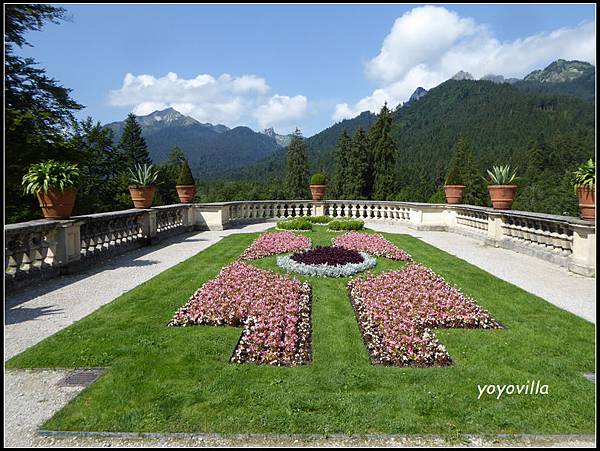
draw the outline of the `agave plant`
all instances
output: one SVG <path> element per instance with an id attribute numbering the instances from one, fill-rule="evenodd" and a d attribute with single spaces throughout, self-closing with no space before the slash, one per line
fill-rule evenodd
<path id="1" fill-rule="evenodd" d="M 143 187 L 152 185 L 156 180 L 158 176 L 159 169 L 155 167 L 151 164 L 150 165 L 146 164 L 142 165 L 136 164 L 135 169 L 135 173 L 130 167 L 129 170 L 131 175 L 130 180 L 134 185 Z"/>
<path id="2" fill-rule="evenodd" d="M 594 189 L 596 176 L 595 169 L 595 162 L 590 158 L 587 162 L 580 166 L 574 173 L 574 184 L 575 192 L 580 187 L 586 187 L 592 190 Z"/>
<path id="3" fill-rule="evenodd" d="M 509 165 L 503 166 L 493 166 L 492 170 L 487 170 L 489 178 L 489 183 L 497 185 L 507 185 L 512 183 L 516 178 L 516 169 L 512 171 Z"/>
<path id="4" fill-rule="evenodd" d="M 74 187 L 77 183 L 80 177 L 80 173 L 77 165 L 67 162 L 60 162 L 53 160 L 47 160 L 30 166 L 27 173 L 23 176 L 22 183 L 25 194 L 47 193 L 50 188 L 57 189 L 63 192 L 67 189 Z"/>

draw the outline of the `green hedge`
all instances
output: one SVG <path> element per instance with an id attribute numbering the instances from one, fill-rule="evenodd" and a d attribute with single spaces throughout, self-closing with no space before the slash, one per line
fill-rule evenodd
<path id="1" fill-rule="evenodd" d="M 349 231 L 362 230 L 364 227 L 364 221 L 357 219 L 337 219 L 332 221 L 328 225 L 328 229 L 335 231 Z"/>
<path id="2" fill-rule="evenodd" d="M 312 217 L 307 217 L 307 218 L 311 223 L 316 224 L 326 224 L 332 221 L 334 218 L 327 216 L 310 216 Z"/>
<path id="3" fill-rule="evenodd" d="M 287 230 L 312 230 L 313 227 L 311 221 L 303 217 L 288 219 L 277 222 L 277 228 Z"/>

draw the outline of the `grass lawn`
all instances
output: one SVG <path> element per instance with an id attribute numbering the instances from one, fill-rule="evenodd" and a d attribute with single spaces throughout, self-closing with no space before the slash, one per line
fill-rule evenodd
<path id="1" fill-rule="evenodd" d="M 108 372 L 44 425 L 45 430 L 156 432 L 410 434 L 415 433 L 455 434 L 479 433 L 591 434 L 595 432 L 595 386 L 581 375 L 595 370 L 595 326 L 428 244 L 406 235 L 383 234 L 391 241 L 474 298 L 506 327 L 502 330 L 439 329 L 435 332 L 455 362 L 449 367 L 423 369 L 371 366 L 344 286 L 348 279 L 304 278 L 313 286 L 312 333 L 312 364 L 290 368 L 228 363 L 240 335 L 242 328 L 199 326 L 184 328 L 165 327 L 172 316 L 204 282 L 216 276 L 222 267 L 235 260 L 259 234 L 230 235 L 206 250 L 137 287 L 92 314 L 7 362 L 7 368 L 109 367 Z M 499 399 L 485 394 L 479 401 L 477 384 L 525 384 L 533 379 L 549 386 L 548 395 L 505 395 Z M 308 233 L 314 244 L 328 244 L 337 234 L 320 228 Z M 374 272 L 400 268 L 405 263 L 379 258 Z M 275 256 L 252 262 L 259 267 L 277 270 Z"/>

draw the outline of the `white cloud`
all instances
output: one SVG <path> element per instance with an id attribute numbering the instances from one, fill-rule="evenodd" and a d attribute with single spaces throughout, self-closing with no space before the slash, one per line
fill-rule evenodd
<path id="1" fill-rule="evenodd" d="M 255 109 L 253 115 L 257 120 L 261 128 L 265 128 L 277 124 L 285 124 L 289 126 L 293 121 L 302 118 L 306 113 L 308 101 L 304 95 L 299 95 L 292 97 L 287 96 L 273 95 L 266 104 L 261 105 Z"/>
<path id="2" fill-rule="evenodd" d="M 582 60 L 595 64 L 596 38 L 594 24 L 588 22 L 572 28 L 562 28 L 546 33 L 541 33 L 507 42 L 500 42 L 486 25 L 476 23 L 473 19 L 461 17 L 456 13 L 439 6 L 421 6 L 413 9 L 397 19 L 383 43 L 379 54 L 367 63 L 365 69 L 366 76 L 378 82 L 378 86 L 371 95 L 361 99 L 352 106 L 347 103 L 337 104 L 332 118 L 337 121 L 355 116 L 366 109 L 377 112 L 386 100 L 392 108 L 407 100 L 417 87 L 432 88 L 451 77 L 460 70 L 468 71 L 476 78 L 491 73 L 512 77 L 522 77 L 534 69 L 541 69 L 557 58 Z"/>
<path id="3" fill-rule="evenodd" d="M 292 97 L 276 95 L 269 96 L 270 88 L 265 79 L 252 75 L 232 76 L 226 73 L 216 78 L 208 74 L 200 74 L 194 78 L 188 79 L 179 78 L 175 72 L 169 72 L 166 76 L 157 78 L 146 74 L 135 75 L 127 73 L 120 89 L 110 91 L 108 101 L 110 105 L 131 107 L 134 114 L 145 115 L 154 111 L 171 107 L 202 122 L 221 123 L 230 126 L 251 124 L 255 119 L 261 127 L 289 124 L 291 120 L 300 118 L 306 113 L 307 97 L 300 95 Z"/>

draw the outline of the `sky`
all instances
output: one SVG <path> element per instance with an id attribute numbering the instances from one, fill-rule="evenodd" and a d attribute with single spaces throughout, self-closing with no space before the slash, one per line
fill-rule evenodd
<path id="1" fill-rule="evenodd" d="M 595 65 L 595 4 L 499 5 L 446 4 L 258 5 L 151 4 L 143 5 L 66 4 L 70 21 L 45 25 L 41 31 L 26 34 L 32 46 L 17 50 L 19 54 L 35 58 L 51 77 L 72 90 L 72 97 L 86 107 L 76 115 L 81 118 L 89 116 L 103 124 L 123 120 L 130 111 L 141 116 L 169 106 L 202 122 L 221 123 L 230 127 L 244 125 L 256 130 L 272 127 L 279 133 L 289 133 L 297 127 L 308 137 L 343 119 L 353 117 L 365 110 L 378 111 L 385 101 L 393 107 L 406 101 L 418 86 L 431 89 L 463 69 L 478 78 L 489 73 L 521 78 L 533 70 L 543 68 L 558 58 L 587 61 Z"/>

